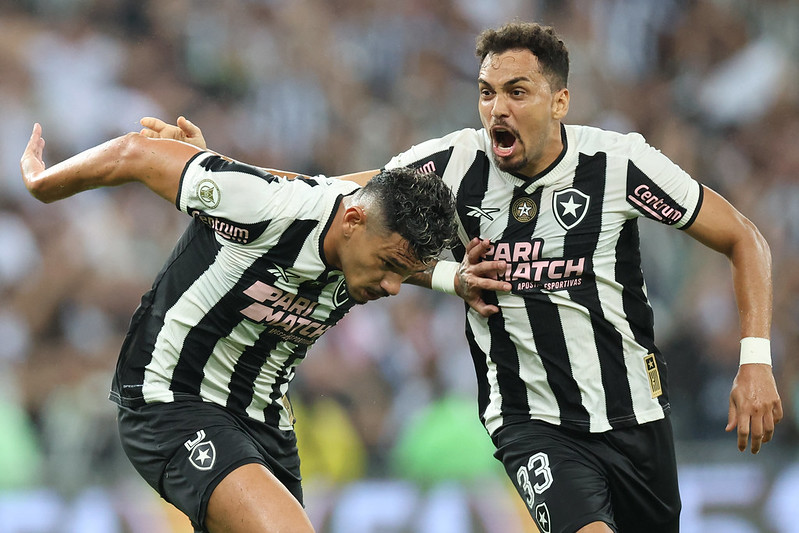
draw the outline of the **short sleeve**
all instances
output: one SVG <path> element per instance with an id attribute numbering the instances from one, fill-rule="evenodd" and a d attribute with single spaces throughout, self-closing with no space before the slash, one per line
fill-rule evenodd
<path id="1" fill-rule="evenodd" d="M 627 168 L 626 201 L 636 214 L 679 229 L 686 229 L 692 224 L 701 206 L 703 197 L 701 184 L 659 151 L 647 144 L 639 134 L 630 135 L 634 141 Z"/>

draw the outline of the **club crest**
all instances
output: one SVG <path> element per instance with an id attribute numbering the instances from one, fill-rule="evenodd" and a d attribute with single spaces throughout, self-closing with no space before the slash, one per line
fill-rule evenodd
<path id="1" fill-rule="evenodd" d="M 189 450 L 189 454 L 188 458 L 192 465 L 199 470 L 206 471 L 212 469 L 215 463 L 216 454 L 215 447 L 212 441 L 208 440 L 204 440 L 206 436 L 204 430 L 199 430 L 195 439 L 189 439 L 183 445 Z"/>
<path id="2" fill-rule="evenodd" d="M 333 294 L 333 302 L 334 306 L 339 307 L 343 306 L 347 303 L 349 299 L 349 295 L 344 276 L 342 275 L 339 282 L 336 287 Z"/>
<path id="3" fill-rule="evenodd" d="M 551 528 L 550 517 L 548 509 L 544 501 L 536 506 L 534 511 L 535 515 L 535 520 L 538 527 L 541 533 L 551 533 Z"/>
<path id="4" fill-rule="evenodd" d="M 553 195 L 553 210 L 556 220 L 564 229 L 569 230 L 573 228 L 583 220 L 588 210 L 590 197 L 575 188 L 571 187 L 557 192 Z"/>

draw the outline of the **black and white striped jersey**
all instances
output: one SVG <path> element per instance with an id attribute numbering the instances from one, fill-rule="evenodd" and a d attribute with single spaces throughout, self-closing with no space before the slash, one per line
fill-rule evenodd
<path id="1" fill-rule="evenodd" d="M 637 134 L 624 135 L 584 126 L 563 126 L 562 135 L 565 147 L 558 159 L 541 174 L 527 179 L 499 170 L 493 160 L 490 137 L 485 130 L 466 129 L 418 145 L 392 159 L 388 166 L 409 165 L 438 173 L 455 192 L 461 244 L 454 252 L 459 260 L 468 241 L 477 236 L 493 242 L 487 258 L 508 261 L 505 277 L 514 287 L 510 294 L 487 293 L 485 299 L 500 306 L 500 312 L 486 319 L 471 309 L 467 311 L 466 332 L 477 374 L 480 417 L 490 434 L 505 425 L 533 418 L 585 431 L 599 432 L 663 418 L 669 409 L 665 361 L 654 343 L 653 316 L 641 270 L 637 219 L 643 216 L 683 230 L 691 224 L 702 203 L 702 186 Z"/>
<path id="2" fill-rule="evenodd" d="M 119 358 L 110 396 L 118 404 L 134 407 L 150 403 L 195 400 L 214 402 L 240 414 L 290 430 L 290 414 L 282 400 L 294 375 L 295 368 L 318 337 L 337 322 L 355 304 L 349 297 L 342 272 L 331 268 L 325 261 L 322 243 L 343 197 L 358 189 L 353 182 L 322 177 L 289 180 L 211 153 L 200 153 L 185 166 L 176 207 L 194 217 L 134 315 Z"/>

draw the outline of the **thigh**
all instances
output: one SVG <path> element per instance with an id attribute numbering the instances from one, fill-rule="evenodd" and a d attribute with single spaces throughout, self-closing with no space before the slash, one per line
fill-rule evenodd
<path id="1" fill-rule="evenodd" d="M 298 501 L 278 479 L 265 466 L 258 464 L 246 464 L 234 470 L 224 477 L 212 492 L 208 505 L 205 520 L 205 530 L 212 532 L 222 531 L 230 533 L 302 532 L 313 532 L 313 528 L 307 515 Z"/>
<path id="2" fill-rule="evenodd" d="M 540 531 L 547 533 L 572 533 L 591 522 L 602 522 L 613 526 L 613 515 L 609 485 L 600 465 L 595 463 L 590 452 L 578 439 L 581 434 L 565 435 L 561 429 L 542 422 L 531 421 L 502 429 L 496 437 L 497 451 L 495 455 L 503 464 Z"/>

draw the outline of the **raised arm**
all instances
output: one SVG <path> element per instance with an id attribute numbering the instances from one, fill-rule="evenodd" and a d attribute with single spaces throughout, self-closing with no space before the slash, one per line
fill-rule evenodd
<path id="1" fill-rule="evenodd" d="M 753 223 L 745 217 L 723 198 L 712 190 L 705 188 L 703 205 L 694 223 L 686 230 L 688 234 L 707 246 L 727 256 L 731 262 L 734 292 L 739 312 L 741 338 L 769 339 L 772 314 L 772 294 L 771 255 L 767 242 Z M 772 439 L 775 426 L 782 418 L 783 411 L 770 364 L 748 363 L 743 359 L 731 390 L 727 432 L 737 427 L 738 447 L 741 451 L 746 449 L 748 439 L 751 434 L 751 452 L 757 454 L 762 444 Z M 762 353 L 760 358 L 770 359 L 770 353 Z M 768 350 L 768 342 L 764 340 L 761 344 Z"/>
<path id="2" fill-rule="evenodd" d="M 130 133 L 84 151 L 64 161 L 47 168 L 43 161 L 44 142 L 41 125 L 36 123 L 20 162 L 21 172 L 25 186 L 34 197 L 45 203 L 56 201 L 86 190 L 119 185 L 136 180 L 144 184 L 158 195 L 174 203 L 177 197 L 181 174 L 188 160 L 201 150 L 193 146 L 179 141 L 148 138 L 138 133 Z"/>
<path id="3" fill-rule="evenodd" d="M 153 117 L 144 117 L 139 121 L 143 127 L 140 133 L 145 136 L 152 139 L 170 139 L 186 142 L 204 150 L 207 149 L 205 138 L 200 128 L 181 115 L 173 126 L 160 119 Z M 362 186 L 366 184 L 379 170 L 366 171 L 337 176 L 337 178 L 352 181 Z M 268 172 L 291 179 L 306 175 L 294 172 L 265 168 Z"/>

